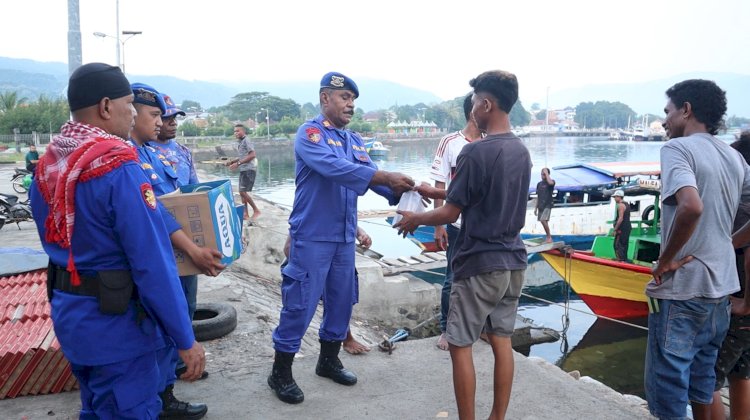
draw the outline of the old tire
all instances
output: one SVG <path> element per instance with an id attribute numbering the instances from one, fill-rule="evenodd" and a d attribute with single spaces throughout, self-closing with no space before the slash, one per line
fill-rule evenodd
<path id="1" fill-rule="evenodd" d="M 642 213 L 641 218 L 644 224 L 651 226 L 652 226 L 654 222 L 653 217 L 654 219 L 655 214 L 651 214 L 654 212 L 654 205 L 650 205 L 646 207 Z"/>
<path id="2" fill-rule="evenodd" d="M 222 337 L 234 330 L 237 324 L 237 314 L 235 308 L 229 304 L 221 303 L 197 303 L 196 309 L 192 323 L 194 334 L 197 341 L 204 341 L 211 340 Z"/>

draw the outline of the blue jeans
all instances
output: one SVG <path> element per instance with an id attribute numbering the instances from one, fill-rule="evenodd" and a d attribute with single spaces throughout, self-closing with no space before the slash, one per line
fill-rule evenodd
<path id="1" fill-rule="evenodd" d="M 189 317 L 192 321 L 196 310 L 197 300 L 197 290 L 198 286 L 197 279 L 197 275 L 190 275 L 186 276 L 180 276 L 181 284 L 187 301 Z M 176 364 L 176 370 L 185 367 L 185 363 L 178 356 Z"/>
<path id="2" fill-rule="evenodd" d="M 446 264 L 445 277 L 441 293 L 441 311 L 440 328 L 443 333 L 446 331 L 447 320 L 449 311 L 449 305 L 453 279 L 452 267 L 451 266 L 454 248 L 460 230 L 451 224 L 448 224 L 446 228 L 448 239 L 448 248 L 446 252 L 447 262 Z"/>
<path id="3" fill-rule="evenodd" d="M 658 299 L 658 312 L 649 314 L 648 325 L 648 339 L 645 364 L 645 393 L 651 414 L 661 419 L 686 419 L 688 403 L 711 404 L 714 389 L 715 377 L 714 367 L 719 350 L 729 327 L 730 309 L 727 297 L 713 299 L 697 298 L 682 301 Z"/>

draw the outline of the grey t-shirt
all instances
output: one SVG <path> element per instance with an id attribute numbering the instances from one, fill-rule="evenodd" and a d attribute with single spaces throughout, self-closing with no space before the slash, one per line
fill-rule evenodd
<path id="1" fill-rule="evenodd" d="M 740 289 L 735 264 L 735 255 L 731 240 L 734 219 L 741 201 L 750 201 L 750 168 L 738 152 L 706 132 L 671 140 L 661 148 L 662 208 L 661 245 L 665 247 L 673 231 L 677 205 L 676 194 L 681 188 L 690 187 L 697 189 L 703 204 L 703 211 L 693 234 L 675 257 L 675 261 L 691 255 L 695 258 L 674 272 L 663 275 L 661 286 L 652 281 L 646 286 L 646 295 L 658 298 L 676 300 L 685 300 L 697 297 L 716 298 L 726 296 Z"/>
<path id="2" fill-rule="evenodd" d="M 239 140 L 238 147 L 238 157 L 241 159 L 248 155 L 250 152 L 254 151 L 254 148 L 248 137 L 245 137 Z M 256 170 L 256 165 L 257 159 L 254 159 L 247 163 L 241 164 L 238 167 L 239 171 L 249 171 Z"/>

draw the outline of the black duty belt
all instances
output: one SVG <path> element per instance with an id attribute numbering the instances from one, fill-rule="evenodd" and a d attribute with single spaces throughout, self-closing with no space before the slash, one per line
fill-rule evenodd
<path id="1" fill-rule="evenodd" d="M 95 297 L 99 297 L 99 280 L 94 276 L 85 276 L 79 275 L 80 281 L 80 286 L 75 286 L 71 284 L 71 273 L 65 269 L 50 263 L 50 270 L 53 274 L 54 282 L 51 288 L 65 292 L 75 294 Z M 50 273 L 48 272 L 48 278 Z"/>

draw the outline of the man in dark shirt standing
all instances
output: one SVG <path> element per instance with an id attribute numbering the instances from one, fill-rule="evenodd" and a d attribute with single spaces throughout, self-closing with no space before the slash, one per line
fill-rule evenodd
<path id="1" fill-rule="evenodd" d="M 535 209 L 535 214 L 545 230 L 546 235 L 545 242 L 553 242 L 548 223 L 553 205 L 553 193 L 555 182 L 550 176 L 550 168 L 542 168 L 541 175 L 542 180 L 536 185 L 537 201 Z"/>
<path id="2" fill-rule="evenodd" d="M 440 225 L 453 222 L 461 215 L 463 219 L 452 263 L 454 276 L 446 334 L 453 365 L 454 391 L 458 407 L 459 418 L 475 418 L 476 379 L 471 349 L 484 329 L 495 354 L 493 406 L 490 418 L 504 418 L 510 399 L 514 366 L 511 338 L 526 266 L 526 249 L 520 237 L 520 231 L 524 225 L 531 164 L 529 152 L 518 137 L 511 133 L 509 114 L 518 97 L 518 84 L 515 75 L 502 71 L 488 71 L 469 81 L 473 91 L 472 117 L 478 128 L 488 135 L 484 138 L 465 145 L 458 157 L 456 173 L 447 192 L 424 184 L 416 189 L 424 196 L 435 199 L 446 198 L 446 205 L 425 213 L 398 212 L 404 217 L 394 226 L 400 233 L 413 232 L 420 225 Z"/>

